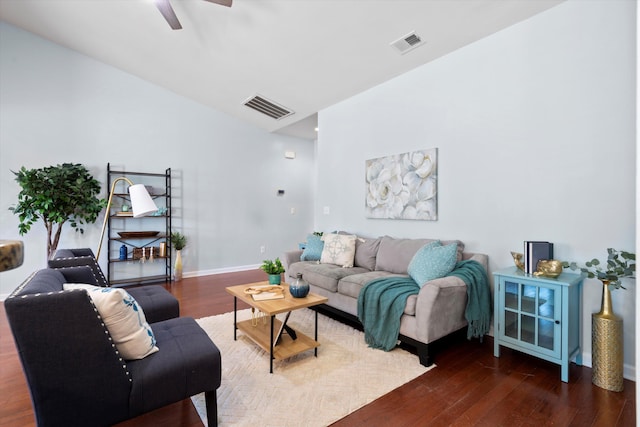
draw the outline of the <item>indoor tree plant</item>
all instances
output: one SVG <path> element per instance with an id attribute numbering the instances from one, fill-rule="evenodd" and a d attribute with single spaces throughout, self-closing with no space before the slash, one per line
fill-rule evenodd
<path id="1" fill-rule="evenodd" d="M 15 180 L 22 188 L 18 195 L 18 203 L 9 208 L 13 213 L 19 216 L 19 230 L 20 236 L 26 234 L 34 223 L 41 219 L 47 230 L 47 258 L 51 257 L 57 248 L 63 226 L 67 221 L 77 232 L 84 233 L 83 225 L 94 223 L 100 213 L 106 205 L 107 200 L 96 197 L 100 191 L 100 183 L 91 175 L 86 167 L 80 164 L 65 163 L 60 165 L 31 169 L 27 169 L 23 166 L 18 172 L 11 172 L 16 176 Z"/>
<path id="2" fill-rule="evenodd" d="M 269 284 L 281 284 L 281 275 L 285 270 L 279 258 L 274 259 L 276 260 L 264 260 L 260 268 L 269 275 Z"/>
<path id="3" fill-rule="evenodd" d="M 181 250 L 186 246 L 187 240 L 186 236 L 185 236 L 179 232 L 172 232 L 170 236 L 171 245 L 175 248 L 176 252 L 176 258 L 174 268 L 174 280 L 179 281 L 182 279 L 182 263 Z"/>
<path id="4" fill-rule="evenodd" d="M 611 288 L 615 289 L 624 288 L 621 279 L 627 277 L 633 277 L 635 273 L 635 254 L 630 252 L 616 250 L 612 248 L 607 248 L 608 256 L 605 264 L 596 259 L 586 262 L 582 268 L 574 262 L 563 262 L 563 267 L 575 270 L 579 270 L 589 278 L 594 278 L 599 280 L 603 283 L 602 300 L 600 312 L 592 314 L 592 382 L 598 386 L 613 391 L 622 391 L 624 386 L 623 371 L 623 320 L 613 312 L 611 297 Z"/>

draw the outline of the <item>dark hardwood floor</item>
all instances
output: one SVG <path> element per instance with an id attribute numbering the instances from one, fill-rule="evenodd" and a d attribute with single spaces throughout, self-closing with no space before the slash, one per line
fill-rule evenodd
<path id="1" fill-rule="evenodd" d="M 503 348 L 500 358 L 493 358 L 493 340 L 489 337 L 482 343 L 459 338 L 446 343 L 435 356 L 436 368 L 333 424 L 334 427 L 373 426 L 578 426 L 635 426 L 635 382 L 625 380 L 625 391 L 618 393 L 603 390 L 591 384 L 591 369 L 574 365 L 570 366 L 570 383 L 560 382 L 560 366 Z M 0 317 L 0 427 L 22 427 L 35 425 L 29 393 L 2 305 Z M 180 300 L 181 315 L 198 318 L 232 311 L 233 298 L 223 290 L 227 286 L 263 280 L 265 274 L 259 270 L 186 279 L 166 287 Z M 118 427 L 149 426 L 203 426 L 189 399 L 119 424 Z"/>

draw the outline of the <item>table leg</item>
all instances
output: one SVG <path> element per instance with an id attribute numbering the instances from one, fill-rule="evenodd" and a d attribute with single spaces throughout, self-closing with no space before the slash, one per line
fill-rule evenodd
<path id="1" fill-rule="evenodd" d="M 234 332 L 233 330 L 234 337 L 234 341 L 238 340 L 237 339 L 236 333 L 237 329 L 237 297 L 234 296 Z"/>
<path id="2" fill-rule="evenodd" d="M 314 310 L 315 314 L 315 333 L 314 340 L 317 341 L 318 339 L 318 311 L 316 310 Z M 317 347 L 315 347 L 314 350 L 314 356 L 317 357 Z"/>
<path id="3" fill-rule="evenodd" d="M 273 363 L 274 355 L 273 351 L 274 351 L 273 347 L 274 337 L 274 323 L 275 315 L 270 316 L 270 358 L 269 356 L 270 362 L 270 373 L 273 373 Z"/>

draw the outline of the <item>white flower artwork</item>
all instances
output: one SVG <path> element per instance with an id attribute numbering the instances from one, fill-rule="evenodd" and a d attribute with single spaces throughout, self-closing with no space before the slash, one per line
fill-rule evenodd
<path id="1" fill-rule="evenodd" d="M 371 218 L 421 220 L 437 221 L 437 148 L 433 148 L 373 159 L 366 160 L 366 199 L 365 203 L 366 217 Z"/>

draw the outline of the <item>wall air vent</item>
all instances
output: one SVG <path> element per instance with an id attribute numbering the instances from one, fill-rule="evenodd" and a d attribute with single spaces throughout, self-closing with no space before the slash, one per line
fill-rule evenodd
<path id="1" fill-rule="evenodd" d="M 295 113 L 284 107 L 261 96 L 257 95 L 251 98 L 250 98 L 244 102 L 244 105 L 268 116 L 277 120 L 278 120 L 291 115 Z"/>
<path id="2" fill-rule="evenodd" d="M 399 51 L 399 53 L 404 54 L 426 43 L 414 31 L 393 42 L 390 45 Z"/>

